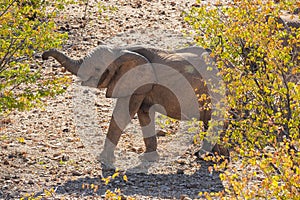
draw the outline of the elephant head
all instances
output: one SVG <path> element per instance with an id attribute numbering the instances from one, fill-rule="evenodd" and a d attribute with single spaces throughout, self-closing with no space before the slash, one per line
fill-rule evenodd
<path id="1" fill-rule="evenodd" d="M 104 45 L 100 45 L 83 59 L 76 60 L 72 59 L 61 52 L 55 49 L 48 50 L 42 54 L 42 59 L 45 60 L 49 58 L 50 56 L 54 58 L 65 68 L 74 75 L 77 75 L 82 81 L 81 85 L 86 86 L 97 88 L 107 88 L 106 97 L 115 97 L 130 96 L 133 90 L 137 88 L 138 80 L 130 80 L 130 77 L 126 80 L 122 82 L 123 87 L 118 86 L 118 89 L 116 91 L 115 87 L 124 74 L 133 69 L 137 66 L 142 66 L 147 64 L 151 65 L 147 59 L 143 56 L 135 52 L 120 48 L 114 48 Z M 143 74 L 143 76 L 134 76 L 145 80 L 146 79 L 152 80 L 151 76 L 153 75 L 151 68 L 140 67 L 142 68 L 138 68 L 137 73 Z M 146 86 L 139 90 L 141 91 L 135 91 L 138 93 L 145 93 L 149 90 L 151 86 Z"/>

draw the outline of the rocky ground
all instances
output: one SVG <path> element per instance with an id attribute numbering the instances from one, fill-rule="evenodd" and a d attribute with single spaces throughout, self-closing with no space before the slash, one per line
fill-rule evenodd
<path id="1" fill-rule="evenodd" d="M 114 104 L 114 99 L 105 99 L 105 91 L 82 87 L 76 82 L 76 78 L 65 72 L 60 68 L 57 62 L 51 61 L 42 62 L 39 58 L 45 74 L 61 76 L 70 76 L 74 82 L 68 87 L 67 92 L 54 98 L 44 99 L 45 107 L 25 112 L 14 112 L 6 119 L 1 121 L 0 128 L 0 199 L 17 199 L 28 196 L 35 197 L 41 196 L 45 199 L 99 199 L 108 196 L 107 190 L 121 194 L 123 198 L 132 197 L 139 199 L 190 199 L 200 198 L 197 193 L 208 191 L 214 192 L 223 190 L 223 185 L 219 178 L 219 173 L 208 170 L 212 164 L 199 160 L 193 155 L 195 147 L 192 146 L 192 134 L 185 129 L 185 125 L 177 122 L 171 123 L 164 128 L 173 134 L 159 137 L 160 151 L 164 159 L 147 171 L 131 170 L 139 164 L 137 160 L 138 156 L 144 150 L 140 128 L 135 118 L 126 130 L 117 151 L 118 167 L 124 168 L 117 177 L 105 184 L 104 178 L 114 175 L 114 171 L 103 171 L 95 156 L 100 152 Z M 183 21 L 182 12 L 187 11 L 194 2 L 180 0 L 176 1 L 166 0 L 157 1 L 145 0 L 123 0 L 119 1 L 89 1 L 89 5 L 70 5 L 57 19 L 59 31 L 68 32 L 70 38 L 61 50 L 74 58 L 82 57 L 99 44 L 123 45 L 144 44 L 160 48 L 172 49 L 191 44 L 192 40 L 182 36 L 182 31 L 188 30 L 188 25 Z M 126 170 L 127 181 L 123 176 Z"/>

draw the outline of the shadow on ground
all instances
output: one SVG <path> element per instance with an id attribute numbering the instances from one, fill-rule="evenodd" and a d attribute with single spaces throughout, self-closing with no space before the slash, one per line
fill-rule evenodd
<path id="1" fill-rule="evenodd" d="M 198 193 L 201 192 L 216 192 L 224 190 L 224 188 L 217 172 L 209 173 L 208 168 L 212 163 L 201 161 L 200 160 L 201 168 L 192 174 L 188 175 L 181 172 L 174 174 L 150 174 L 126 172 L 128 181 L 123 181 L 123 175 L 121 175 L 112 180 L 106 185 L 105 184 L 101 177 L 96 178 L 86 177 L 68 181 L 61 185 L 54 185 L 56 195 L 75 196 L 103 196 L 107 190 L 114 191 L 119 187 L 123 195 L 128 196 L 142 196 L 154 198 L 179 199 L 183 195 L 185 195 L 192 199 L 199 198 Z M 114 174 L 114 171 L 106 171 L 104 177 Z M 96 189 L 91 189 L 92 184 L 98 188 Z"/>

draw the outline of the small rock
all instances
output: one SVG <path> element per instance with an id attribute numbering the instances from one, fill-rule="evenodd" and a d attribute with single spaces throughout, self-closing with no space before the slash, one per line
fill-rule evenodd
<path id="1" fill-rule="evenodd" d="M 131 150 L 136 153 L 142 153 L 144 151 L 142 147 L 132 147 Z"/>
<path id="2" fill-rule="evenodd" d="M 190 162 L 184 159 L 178 159 L 176 162 L 179 164 L 184 165 L 188 165 L 189 163 Z"/>
<path id="3" fill-rule="evenodd" d="M 38 59 L 43 57 L 39 54 L 35 54 L 34 57 Z"/>
<path id="4" fill-rule="evenodd" d="M 65 128 L 62 130 L 64 133 L 69 132 L 69 129 L 67 128 Z"/>
<path id="5" fill-rule="evenodd" d="M 17 184 L 20 183 L 21 180 L 19 179 L 14 179 L 13 182 Z"/>
<path id="6" fill-rule="evenodd" d="M 29 162 L 31 160 L 28 158 L 23 158 L 23 162 Z"/>
<path id="7" fill-rule="evenodd" d="M 74 142 L 75 140 L 75 138 L 69 137 L 67 138 L 67 142 Z"/>
<path id="8" fill-rule="evenodd" d="M 160 137 L 168 135 L 167 134 L 167 132 L 160 130 L 157 132 L 157 136 Z"/>
<path id="9" fill-rule="evenodd" d="M 164 10 L 160 10 L 158 13 L 158 14 L 163 15 L 165 15 L 166 14 Z"/>
<path id="10" fill-rule="evenodd" d="M 83 41 L 90 41 L 90 37 L 85 37 L 84 36 Z"/>
<path id="11" fill-rule="evenodd" d="M 63 155 L 61 159 L 63 161 L 68 161 L 69 160 L 69 156 L 65 155 Z"/>
<path id="12" fill-rule="evenodd" d="M 69 31 L 69 29 L 63 26 L 62 25 L 59 29 L 59 31 L 64 31 L 62 32 Z"/>
<path id="13" fill-rule="evenodd" d="M 34 184 L 33 180 L 29 180 L 28 183 L 28 184 L 33 185 Z"/>
<path id="14" fill-rule="evenodd" d="M 83 174 L 77 171 L 72 171 L 72 175 L 75 176 L 81 176 Z"/>
<path id="15" fill-rule="evenodd" d="M 56 158 L 60 156 L 62 154 L 60 153 L 56 153 L 52 155 L 54 156 L 52 157 Z"/>
<path id="16" fill-rule="evenodd" d="M 9 154 L 8 157 L 10 159 L 15 158 L 17 156 L 13 154 Z"/>
<path id="17" fill-rule="evenodd" d="M 181 195 L 180 198 L 180 200 L 193 200 L 190 198 L 186 195 Z"/>

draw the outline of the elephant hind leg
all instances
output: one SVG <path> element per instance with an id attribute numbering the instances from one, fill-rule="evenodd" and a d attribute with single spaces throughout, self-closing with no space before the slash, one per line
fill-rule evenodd
<path id="1" fill-rule="evenodd" d="M 139 121 L 142 129 L 144 143 L 145 143 L 146 150 L 144 154 L 141 159 L 143 159 L 149 161 L 154 161 L 158 160 L 159 157 L 156 150 L 157 150 L 157 139 L 155 131 L 155 111 L 148 106 L 142 105 L 138 112 L 137 111 Z"/>

